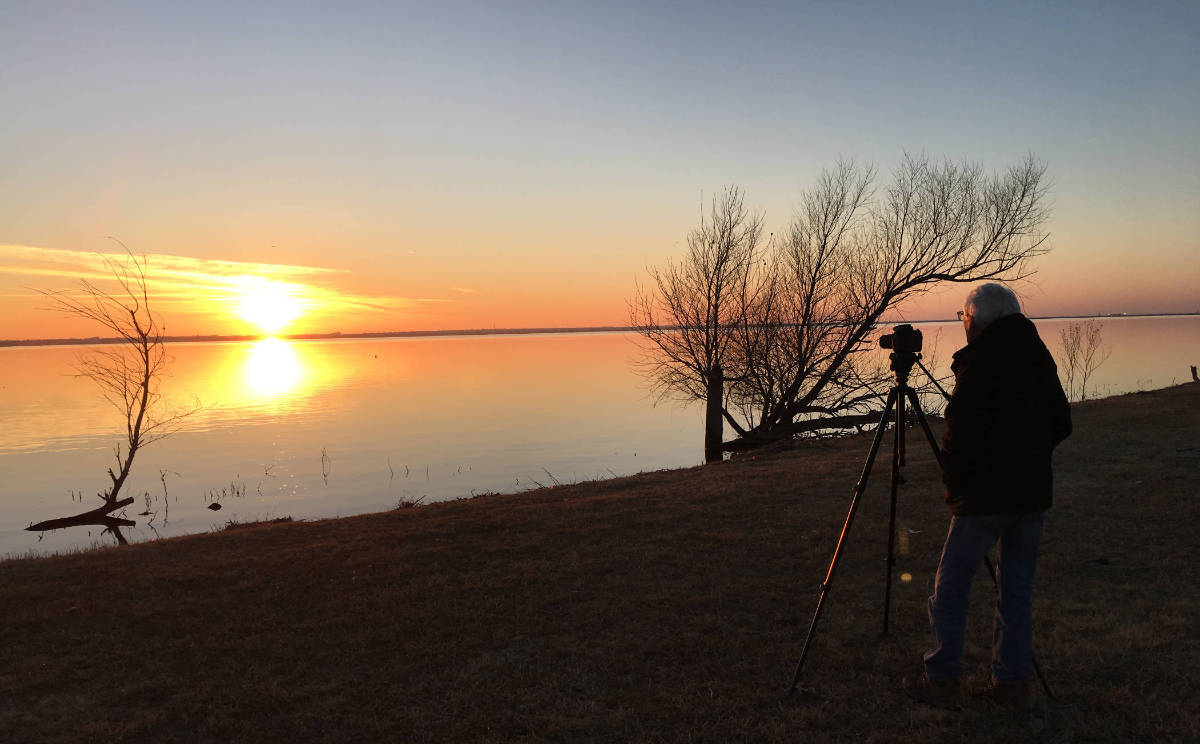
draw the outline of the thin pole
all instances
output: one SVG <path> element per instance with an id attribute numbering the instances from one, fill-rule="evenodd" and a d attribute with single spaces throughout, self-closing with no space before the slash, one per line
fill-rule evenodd
<path id="1" fill-rule="evenodd" d="M 789 691 L 789 695 L 795 693 L 811 643 L 814 637 L 826 595 L 831 587 L 836 569 L 839 560 L 858 506 L 860 496 L 865 492 L 872 466 L 882 441 L 891 412 L 899 397 L 898 388 L 893 388 L 890 392 L 861 475 L 855 487 L 851 503 L 825 579 L 821 586 L 818 601 L 802 649 Z"/>

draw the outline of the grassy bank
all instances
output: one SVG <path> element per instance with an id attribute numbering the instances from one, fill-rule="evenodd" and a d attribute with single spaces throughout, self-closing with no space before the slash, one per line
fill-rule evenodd
<path id="1" fill-rule="evenodd" d="M 1200 738 L 1197 529 L 1200 506 L 1200 384 L 1077 405 L 1075 434 L 1058 451 L 1056 506 L 1048 515 L 1035 607 L 1036 648 L 1057 698 L 1016 713 L 973 702 L 961 715 L 916 707 L 899 693 L 899 677 L 916 669 L 927 640 L 925 604 L 948 519 L 929 449 L 911 432 L 910 461 L 900 499 L 897 577 L 890 635 L 880 639 L 888 502 L 886 457 L 876 466 L 807 664 L 804 695 L 783 697 L 869 441 L 860 436 L 703 467 L 336 520 L 265 525 L 78 555 L 0 562 L 0 737 L 7 741 L 956 741 L 1125 741 Z M 973 686 L 985 681 L 990 639 L 990 585 L 981 573 L 974 593 L 965 660 Z"/>

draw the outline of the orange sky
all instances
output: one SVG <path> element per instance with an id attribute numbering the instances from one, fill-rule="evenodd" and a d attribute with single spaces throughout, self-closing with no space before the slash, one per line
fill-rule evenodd
<path id="1" fill-rule="evenodd" d="M 152 299 L 171 335 L 357 332 L 452 329 L 626 325 L 626 302 L 645 265 L 678 254 L 681 239 L 668 240 L 663 227 L 657 234 L 665 249 L 606 253 L 601 246 L 569 252 L 538 246 L 460 253 L 450 258 L 406 251 L 376 268 L 355 255 L 331 251 L 326 260 L 309 264 L 236 261 L 149 252 Z M 1132 257 L 1104 244 L 1104 236 L 1089 236 L 1089 243 L 1058 239 L 1051 254 L 1038 260 L 1039 274 L 1015 286 L 1029 313 L 1039 316 L 1120 312 L 1194 312 L 1200 310 L 1195 256 L 1173 255 L 1168 247 Z M 100 334 L 100 329 L 52 310 L 36 289 L 71 289 L 83 278 L 104 283 L 107 275 L 99 253 L 0 244 L 0 339 L 84 337 Z M 912 320 L 949 318 L 960 305 L 966 287 L 946 286 L 914 300 L 894 317 Z M 112 241 L 98 241 L 97 248 L 114 255 L 118 247 Z M 679 226 L 680 239 L 688 228 Z"/>
<path id="2" fill-rule="evenodd" d="M 624 295 L 632 283 L 633 271 L 627 277 L 575 276 L 565 282 L 548 275 L 523 274 L 515 265 L 485 266 L 451 273 L 435 268 L 423 270 L 420 279 L 395 280 L 403 271 L 352 270 L 328 265 L 309 266 L 215 260 L 154 253 L 148 254 L 151 300 L 171 335 L 356 332 L 473 328 L 625 324 Z M 88 337 L 101 332 L 97 327 L 54 310 L 38 289 L 72 289 L 85 279 L 111 289 L 100 254 L 0 244 L 0 338 Z"/>

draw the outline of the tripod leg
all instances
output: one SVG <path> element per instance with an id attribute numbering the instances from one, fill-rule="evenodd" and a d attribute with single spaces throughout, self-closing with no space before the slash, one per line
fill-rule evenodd
<path id="1" fill-rule="evenodd" d="M 848 513 L 846 518 L 825 579 L 821 587 L 818 601 L 802 649 L 788 694 L 795 693 L 810 646 L 813 639 L 827 593 L 831 587 L 836 568 L 850 528 L 858 506 L 859 498 L 865 491 L 871 469 L 886 430 L 889 417 L 898 397 L 898 390 L 894 387 L 889 395 L 862 472 L 854 490 Z"/>
<path id="2" fill-rule="evenodd" d="M 901 382 L 897 387 L 896 404 L 896 422 L 893 434 L 894 440 L 890 484 L 890 507 L 888 541 L 885 565 L 885 596 L 883 610 L 882 636 L 888 636 L 890 610 L 890 599 L 893 569 L 895 561 L 894 556 L 898 486 L 900 479 L 900 469 L 905 460 L 904 418 L 905 398 L 902 391 L 908 388 Z"/>
<path id="3" fill-rule="evenodd" d="M 936 440 L 921 408 L 919 399 L 914 390 L 909 387 L 906 391 L 912 403 L 921 425 L 937 460 L 940 466 L 942 465 L 940 448 L 937 444 Z M 1047 680 L 1035 655 L 1032 655 L 1032 662 L 1035 672 L 1049 700 L 1055 698 L 1050 690 Z M 985 556 L 983 561 L 994 586 L 998 586 L 998 577 L 990 556 Z"/>
<path id="4" fill-rule="evenodd" d="M 921 407 L 919 398 L 916 393 L 912 388 L 906 388 L 906 392 L 911 402 L 920 424 L 930 446 L 939 465 L 942 465 L 940 448 Z"/>
<path id="5" fill-rule="evenodd" d="M 1031 661 L 1038 679 L 1042 686 L 1047 698 L 1053 701 L 1054 697 L 1035 654 L 1031 652 Z M 985 555 L 984 560 L 984 564 L 987 571 L 993 582 L 994 586 L 998 586 L 998 579 L 996 571 L 990 555 Z"/>

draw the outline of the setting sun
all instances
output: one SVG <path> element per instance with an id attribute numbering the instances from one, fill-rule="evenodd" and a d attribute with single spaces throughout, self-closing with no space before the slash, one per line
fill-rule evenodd
<path id="1" fill-rule="evenodd" d="M 304 301 L 296 296 L 293 286 L 259 277 L 246 277 L 239 283 L 241 295 L 238 304 L 238 313 L 241 318 L 254 324 L 267 333 L 277 333 L 302 314 L 304 309 Z"/>

